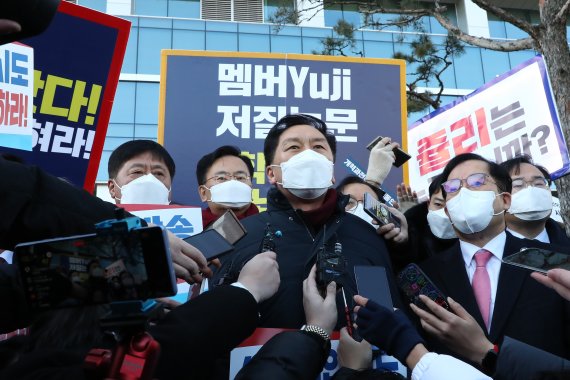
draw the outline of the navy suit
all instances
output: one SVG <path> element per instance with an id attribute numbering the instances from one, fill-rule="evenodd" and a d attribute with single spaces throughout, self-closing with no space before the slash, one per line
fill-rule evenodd
<path id="1" fill-rule="evenodd" d="M 530 271 L 507 264 L 501 264 L 491 328 L 488 334 L 490 342 L 499 343 L 505 335 L 562 357 L 570 358 L 570 303 L 565 300 L 552 290 L 540 284 L 530 277 Z M 484 331 L 486 331 L 467 273 L 459 242 L 452 247 L 420 264 L 421 268 L 443 293 L 460 303 L 477 321 Z M 528 239 L 519 239 L 506 232 L 507 236 L 504 251 L 504 257 L 519 251 L 522 247 L 539 247 L 568 252 L 569 248 L 555 246 Z M 435 338 L 425 334 L 431 350 L 441 353 L 453 354 Z"/>

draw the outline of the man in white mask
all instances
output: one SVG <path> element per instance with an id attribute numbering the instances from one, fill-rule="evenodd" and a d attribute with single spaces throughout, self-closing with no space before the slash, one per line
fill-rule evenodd
<path id="1" fill-rule="evenodd" d="M 536 240 L 519 239 L 505 231 L 505 211 L 511 207 L 511 179 L 507 171 L 499 165 L 473 153 L 457 155 L 448 162 L 442 174 L 442 189 L 446 203 L 445 208 L 459 239 L 455 245 L 420 264 L 424 272 L 445 295 L 462 305 L 465 310 L 453 309 L 455 313 L 465 318 L 465 322 L 444 331 L 437 327 L 441 321 L 435 316 L 422 314 L 422 326 L 427 333 L 433 334 L 427 342 L 439 353 L 449 353 L 469 359 L 488 373 L 493 373 L 493 360 L 505 335 L 557 355 L 569 357 L 568 323 L 569 312 L 567 303 L 548 289 L 540 286 L 530 278 L 529 271 L 502 263 L 503 257 L 510 255 L 525 247 L 536 247 L 559 250 Z M 467 327 L 469 318 L 474 319 L 486 334 L 487 339 L 484 343 L 473 337 L 474 332 Z"/>
<path id="2" fill-rule="evenodd" d="M 156 142 L 149 140 L 133 140 L 125 143 L 114 150 L 109 159 L 108 166 L 108 172 L 109 176 L 108 187 L 111 196 L 117 204 L 169 204 L 171 200 L 171 186 L 175 171 L 174 161 L 166 149 Z"/>
<path id="3" fill-rule="evenodd" d="M 570 241 L 562 227 L 550 217 L 552 210 L 552 197 L 550 189 L 551 180 L 550 175 L 544 167 L 534 164 L 530 157 L 522 155 L 500 163 L 510 174 L 512 181 L 512 200 L 511 205 L 505 216 L 508 231 L 515 236 L 521 238 L 535 239 L 547 243 L 551 243 L 559 245 L 569 245 Z"/>
<path id="4" fill-rule="evenodd" d="M 327 129 L 326 123 L 312 116 L 299 114 L 282 117 L 268 133 L 264 143 L 267 181 L 274 186 L 267 192 L 267 211 L 245 218 L 242 222 L 249 233 L 237 243 L 234 252 L 222 258 L 222 267 L 217 270 L 211 283 L 216 284 L 231 281 L 243 265 L 260 251 L 267 240 L 273 240 L 281 278 L 281 287 L 276 295 L 260 305 L 261 327 L 299 328 L 306 323 L 302 300 L 302 281 L 315 263 L 318 252 L 333 252 L 339 243 L 347 264 L 343 275 L 334 280 L 343 287 L 351 309 L 355 292 L 354 265 L 373 265 L 386 267 L 394 305 L 401 305 L 400 297 L 396 289 L 385 241 L 367 222 L 345 211 L 349 197 L 336 192 L 332 187 L 334 183 L 333 167 L 336 153 L 336 139 Z M 344 313 L 338 315 L 339 327 L 347 322 Z M 338 298 L 337 304 L 342 304 L 342 298 Z"/>
<path id="5" fill-rule="evenodd" d="M 203 227 L 206 227 L 223 215 L 228 209 L 232 210 L 239 219 L 259 213 L 259 209 L 252 201 L 252 180 L 254 169 L 251 159 L 241 153 L 241 150 L 233 146 L 222 146 L 210 153 L 203 156 L 197 164 L 196 175 L 199 186 L 198 190 L 201 200 L 208 203 L 208 207 L 202 210 Z"/>
<path id="6" fill-rule="evenodd" d="M 419 263 L 449 248 L 456 243 L 457 237 L 450 220 L 445 212 L 445 201 L 443 197 L 441 185 L 442 181 L 440 176 L 435 176 L 429 186 L 429 200 L 420 203 L 409 208 L 404 214 L 408 223 L 408 244 L 402 247 L 392 255 L 392 261 L 394 266 L 398 271 L 402 269 L 411 262 Z"/>

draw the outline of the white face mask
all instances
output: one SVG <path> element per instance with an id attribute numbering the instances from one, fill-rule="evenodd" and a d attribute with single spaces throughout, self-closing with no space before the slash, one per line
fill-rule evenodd
<path id="1" fill-rule="evenodd" d="M 211 188 L 204 187 L 210 191 L 211 195 L 210 201 L 220 205 L 232 208 L 241 208 L 251 203 L 252 199 L 252 188 L 245 183 L 235 180 L 230 180 L 212 186 Z"/>
<path id="2" fill-rule="evenodd" d="M 509 213 L 522 220 L 531 221 L 539 220 L 547 218 L 551 214 L 552 208 L 552 196 L 550 190 L 533 187 L 527 187 L 511 195 L 512 197 L 511 205 L 508 211 Z"/>
<path id="3" fill-rule="evenodd" d="M 323 155 L 308 149 L 295 155 L 288 160 L 280 165 L 282 173 L 282 186 L 296 196 L 305 199 L 315 199 L 322 195 L 332 186 L 333 168 L 333 162 L 329 160 Z"/>
<path id="4" fill-rule="evenodd" d="M 428 210 L 427 219 L 431 232 L 437 237 L 441 239 L 449 239 L 456 238 L 457 236 L 449 218 L 445 213 L 445 211 L 443 208 L 438 210 Z"/>
<path id="5" fill-rule="evenodd" d="M 372 218 L 364 211 L 364 207 L 362 203 L 358 202 L 357 206 L 353 209 L 347 212 L 352 214 L 358 217 L 367 222 L 373 227 L 376 229 L 380 226 L 372 223 Z"/>
<path id="6" fill-rule="evenodd" d="M 113 180 L 115 184 L 121 191 L 121 198 L 115 198 L 121 201 L 122 204 L 160 204 L 165 205 L 170 204 L 169 197 L 170 190 L 159 180 L 153 174 L 147 174 L 133 180 L 125 185 L 121 187 Z"/>
<path id="7" fill-rule="evenodd" d="M 465 234 L 473 234 L 484 230 L 490 223 L 493 216 L 503 212 L 495 214 L 493 204 L 497 194 L 493 191 L 474 191 L 467 188 L 463 187 L 455 197 L 446 201 L 446 207 L 448 211 L 450 220 L 456 229 Z"/>

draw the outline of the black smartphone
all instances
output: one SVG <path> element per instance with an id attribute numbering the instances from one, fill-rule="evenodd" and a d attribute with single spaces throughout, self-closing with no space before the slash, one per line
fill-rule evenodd
<path id="1" fill-rule="evenodd" d="M 358 294 L 383 306 L 391 310 L 393 309 L 393 305 L 389 286 L 385 268 L 380 266 L 355 266 L 354 271 Z"/>
<path id="2" fill-rule="evenodd" d="M 211 229 L 216 230 L 219 234 L 223 236 L 228 243 L 234 244 L 247 234 L 246 230 L 232 210 L 228 209 L 225 213 L 214 222 L 207 229 Z"/>
<path id="3" fill-rule="evenodd" d="M 381 202 L 377 200 L 369 193 L 364 193 L 364 208 L 365 212 L 382 225 L 393 223 L 396 227 L 400 227 L 401 224 L 399 219 L 389 211 L 388 206 Z"/>
<path id="4" fill-rule="evenodd" d="M 19 270 L 25 294 L 31 308 L 37 310 L 134 300 L 171 296 L 176 293 L 176 282 L 165 230 L 160 225 L 133 229 L 124 234 L 92 234 L 53 239 L 21 244 L 15 247 L 14 260 Z"/>
<path id="5" fill-rule="evenodd" d="M 547 273 L 549 269 L 560 268 L 570 270 L 570 254 L 562 253 L 540 248 L 523 248 L 518 252 L 502 258 L 504 263 L 543 273 Z"/>
<path id="6" fill-rule="evenodd" d="M 207 260 L 210 261 L 230 252 L 233 251 L 233 245 L 228 242 L 220 233 L 213 229 L 209 229 L 184 239 L 187 242 L 200 250 Z"/>
<path id="7" fill-rule="evenodd" d="M 412 263 L 405 267 L 397 276 L 397 283 L 399 287 L 410 302 L 425 310 L 430 311 L 420 299 L 419 296 L 424 295 L 428 297 L 441 306 L 450 311 L 451 310 L 446 297 L 433 283 L 428 277 L 416 264 Z"/>
<path id="8" fill-rule="evenodd" d="M 400 148 L 396 146 L 393 150 L 395 156 L 395 160 L 393 164 L 393 166 L 398 167 L 400 167 L 411 158 L 411 156 Z M 370 151 L 372 150 L 377 143 L 383 139 L 383 137 L 382 136 L 378 136 L 369 143 L 366 148 Z"/>

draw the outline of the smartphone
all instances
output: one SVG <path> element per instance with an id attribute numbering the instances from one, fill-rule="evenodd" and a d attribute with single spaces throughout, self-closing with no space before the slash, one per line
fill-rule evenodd
<path id="1" fill-rule="evenodd" d="M 393 164 L 393 166 L 398 167 L 400 167 L 411 158 L 411 156 L 400 148 L 396 146 L 393 150 L 395 156 L 395 160 Z M 368 144 L 366 148 L 370 151 L 372 150 L 377 143 L 383 139 L 383 137 L 382 136 L 378 136 Z"/>
<path id="2" fill-rule="evenodd" d="M 441 306 L 450 311 L 451 310 L 446 297 L 433 283 L 416 264 L 412 263 L 405 267 L 397 276 L 397 283 L 399 287 L 410 302 L 423 309 L 431 312 L 419 298 L 420 295 L 425 295 Z"/>
<path id="3" fill-rule="evenodd" d="M 503 257 L 503 262 L 512 265 L 539 272 L 546 273 L 549 269 L 560 268 L 570 270 L 570 254 L 562 253 L 540 248 L 522 248 L 520 251 L 508 256 Z"/>
<path id="4" fill-rule="evenodd" d="M 398 218 L 391 213 L 388 209 L 388 206 L 377 200 L 369 193 L 364 193 L 364 208 L 365 212 L 382 225 L 393 223 L 396 227 L 400 227 L 401 224 Z"/>
<path id="5" fill-rule="evenodd" d="M 225 213 L 214 222 L 211 225 L 208 229 L 213 229 L 217 231 L 227 242 L 233 245 L 238 241 L 244 236 L 246 235 L 247 231 L 238 219 L 234 212 L 229 208 Z"/>
<path id="6" fill-rule="evenodd" d="M 213 229 L 209 229 L 184 239 L 187 242 L 200 250 L 208 262 L 230 252 L 234 249 L 233 245 L 228 242 L 219 232 Z"/>
<path id="7" fill-rule="evenodd" d="M 383 306 L 391 310 L 393 309 L 393 305 L 385 268 L 380 266 L 355 266 L 354 271 L 358 294 Z"/>
<path id="8" fill-rule="evenodd" d="M 124 234 L 115 233 L 82 235 L 20 244 L 15 248 L 14 259 L 19 270 L 25 294 L 31 308 L 37 310 L 135 300 L 172 296 L 176 293 L 176 282 L 165 230 L 160 225 L 133 229 Z"/>

